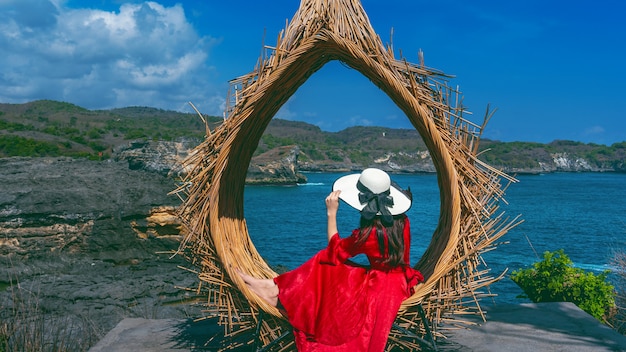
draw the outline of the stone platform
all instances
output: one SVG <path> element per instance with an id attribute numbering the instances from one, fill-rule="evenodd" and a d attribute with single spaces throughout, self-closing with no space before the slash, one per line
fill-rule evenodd
<path id="1" fill-rule="evenodd" d="M 456 330 L 446 339 L 439 339 L 437 343 L 439 351 L 499 352 L 557 352 L 585 352 L 626 351 L 626 337 L 599 322 L 594 318 L 571 303 L 544 303 L 538 304 L 527 303 L 516 305 L 501 305 L 484 307 L 487 312 L 487 322 L 470 330 L 462 329 Z M 136 318 L 128 318 L 123 320 L 88 352 L 175 352 L 212 350 L 200 347 L 211 335 L 217 338 L 223 329 L 210 322 L 193 323 L 184 320 L 170 319 L 151 320 Z"/>

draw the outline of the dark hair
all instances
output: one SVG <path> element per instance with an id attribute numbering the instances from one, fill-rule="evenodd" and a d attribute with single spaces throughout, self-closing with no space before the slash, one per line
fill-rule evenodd
<path id="1" fill-rule="evenodd" d="M 371 232 L 375 229 L 380 252 L 384 258 L 382 262 L 392 267 L 405 265 L 404 258 L 405 243 L 404 242 L 404 231 L 406 215 L 402 214 L 393 216 L 393 222 L 387 226 L 384 225 L 379 215 L 369 220 L 363 217 L 360 220 L 360 229 L 357 241 L 359 245 L 366 241 Z M 388 248 L 385 248 L 385 231 L 388 238 Z M 388 256 L 384 255 L 388 252 Z"/>

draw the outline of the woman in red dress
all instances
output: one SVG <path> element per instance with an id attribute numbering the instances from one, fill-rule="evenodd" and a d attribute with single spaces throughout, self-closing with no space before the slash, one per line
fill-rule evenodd
<path id="1" fill-rule="evenodd" d="M 332 192 L 326 197 L 328 246 L 299 267 L 272 279 L 257 279 L 243 273 L 238 272 L 250 289 L 272 305 L 278 307 L 286 316 L 293 327 L 297 347 L 299 351 L 383 351 L 390 331 L 402 301 L 412 295 L 414 286 L 423 280 L 423 275 L 409 265 L 410 239 L 410 227 L 408 218 L 405 214 L 413 202 L 410 190 L 403 190 L 393 182 L 385 171 L 369 167 L 361 173 L 344 176 L 335 181 Z M 336 218 L 340 199 L 361 212 L 360 226 L 348 237 L 342 239 L 338 234 Z M 348 260 L 359 254 L 366 254 L 370 266 L 361 266 Z"/>

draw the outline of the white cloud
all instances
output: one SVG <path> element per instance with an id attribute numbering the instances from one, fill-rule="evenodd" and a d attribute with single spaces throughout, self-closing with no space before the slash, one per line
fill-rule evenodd
<path id="1" fill-rule="evenodd" d="M 351 126 L 371 126 L 373 125 L 373 121 L 371 119 L 364 117 L 360 115 L 353 115 L 348 118 L 349 124 L 344 127 Z"/>
<path id="2" fill-rule="evenodd" d="M 34 0 L 0 0 L 0 69 L 0 101 L 17 103 L 38 99 L 62 100 L 93 109 L 138 105 L 152 106 L 167 109 L 179 109 L 182 103 L 192 100 L 199 106 L 203 100 L 215 101 L 206 80 L 212 69 L 207 63 L 209 51 L 218 40 L 207 36 L 200 36 L 185 16 L 182 4 L 167 7 L 155 2 L 147 2 L 121 5 L 118 11 L 110 12 L 94 9 L 71 9 L 64 6 L 64 1 Z M 206 107 L 215 112 L 218 107 Z"/>
<path id="3" fill-rule="evenodd" d="M 600 135 L 605 133 L 606 132 L 604 128 L 602 126 L 596 125 L 586 129 L 584 132 L 584 134 L 588 136 L 591 135 Z"/>
<path id="4" fill-rule="evenodd" d="M 291 108 L 291 103 L 297 99 L 296 95 L 292 95 L 287 102 L 283 105 L 281 107 L 274 117 L 275 118 L 287 120 L 294 120 L 297 116 L 297 115 Z"/>

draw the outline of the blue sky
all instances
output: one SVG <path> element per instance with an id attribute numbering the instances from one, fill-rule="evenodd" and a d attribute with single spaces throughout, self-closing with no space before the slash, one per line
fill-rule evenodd
<path id="1" fill-rule="evenodd" d="M 506 141 L 529 141 L 546 143 L 558 139 L 607 144 L 626 141 L 626 47 L 625 2 L 620 0 L 580 1 L 477 1 L 361 0 L 373 26 L 385 44 L 392 41 L 397 57 L 400 52 L 411 62 L 417 62 L 417 51 L 423 50 L 426 65 L 455 76 L 451 83 L 459 86 L 464 95 L 464 104 L 473 114 L 468 119 L 480 124 L 488 104 L 498 110 L 484 132 L 484 137 Z M 0 103 L 20 103 L 38 99 L 51 99 L 70 102 L 90 109 L 101 109 L 130 106 L 147 106 L 192 112 L 186 102 L 191 101 L 204 113 L 222 116 L 229 80 L 252 71 L 264 44 L 275 45 L 278 33 L 298 9 L 300 0 L 275 0 L 263 2 L 244 0 L 169 1 L 99 0 L 0 0 Z M 327 131 L 337 131 L 353 125 L 372 125 L 399 128 L 412 128 L 404 114 L 378 89 L 356 71 L 332 61 L 310 78 L 283 107 L 276 117 L 312 123 Z"/>

